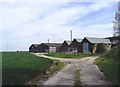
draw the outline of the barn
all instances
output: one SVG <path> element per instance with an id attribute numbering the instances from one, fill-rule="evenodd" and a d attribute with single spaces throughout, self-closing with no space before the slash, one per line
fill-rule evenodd
<path id="1" fill-rule="evenodd" d="M 32 44 L 29 48 L 29 52 L 39 52 L 38 47 L 39 44 Z"/>
<path id="2" fill-rule="evenodd" d="M 62 44 L 60 48 L 60 52 L 70 52 L 71 49 L 70 48 L 71 41 L 67 40 L 65 40 Z"/>
<path id="3" fill-rule="evenodd" d="M 114 36 L 112 37 L 107 37 L 104 39 L 109 39 L 111 43 L 111 46 L 112 48 L 118 45 L 119 43 L 119 37 L 118 36 Z"/>
<path id="4" fill-rule="evenodd" d="M 104 44 L 108 49 L 109 51 L 111 47 L 111 43 L 109 39 L 100 38 L 90 37 L 86 37 L 82 40 L 81 44 L 82 42 L 83 52 L 86 53 L 91 52 L 92 53 L 96 53 L 99 45 L 102 44 Z"/>
<path id="5" fill-rule="evenodd" d="M 39 52 L 59 52 L 60 50 L 59 51 L 61 44 L 62 43 L 40 43 L 42 44 L 38 45 Z"/>
<path id="6" fill-rule="evenodd" d="M 83 39 L 77 38 L 73 39 L 73 40 L 71 44 L 72 52 L 82 52 L 82 42 L 81 44 L 82 40 Z"/>

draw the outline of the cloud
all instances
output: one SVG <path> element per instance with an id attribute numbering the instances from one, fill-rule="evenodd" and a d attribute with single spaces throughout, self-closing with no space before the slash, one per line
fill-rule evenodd
<path id="1" fill-rule="evenodd" d="M 112 30 L 113 24 L 111 23 L 107 23 L 109 24 L 97 24 L 84 27 L 76 28 L 74 31 L 74 37 L 81 37 L 82 38 L 91 36 L 89 37 L 101 37 L 102 38 L 112 36 L 112 34 L 113 30 L 112 32 L 113 28 Z M 78 33 L 79 33 L 79 34 L 78 35 Z"/>
<path id="2" fill-rule="evenodd" d="M 109 23 L 103 24 L 102 21 L 107 17 L 104 17 L 102 16 L 97 19 L 92 19 L 97 21 L 97 22 L 95 22 L 94 20 L 93 24 L 86 26 L 82 26 L 84 25 L 83 21 L 85 18 L 85 17 L 90 15 L 91 13 L 94 17 L 94 12 L 97 12 L 98 14 L 104 9 L 112 8 L 115 3 L 107 2 L 93 2 L 88 4 L 79 2 L 80 3 L 74 2 L 68 2 L 68 0 L 59 2 L 43 2 L 40 0 L 35 0 L 37 1 L 31 0 L 23 0 L 19 1 L 15 0 L 5 0 L 0 2 L 0 8 L 2 15 L 1 13 L 0 23 L 2 27 L 0 28 L 4 31 L 2 32 L 3 46 L 3 50 L 6 50 L 6 44 L 9 43 L 9 50 L 16 50 L 18 49 L 23 50 L 27 50 L 30 44 L 34 43 L 38 43 L 47 42 L 48 38 L 50 39 L 50 42 L 63 42 L 63 40 L 68 39 L 70 39 L 70 30 L 73 30 L 73 36 L 76 37 L 93 36 L 100 37 L 111 36 L 112 34 L 112 25 L 108 18 Z M 92 22 L 92 20 L 87 20 L 90 22 Z M 110 17 L 112 18 L 112 14 Z M 99 22 L 98 22 L 99 20 L 101 21 Z M 98 33 L 101 32 L 103 33 Z"/>
<path id="3" fill-rule="evenodd" d="M 113 3 L 114 2 L 93 2 L 95 3 L 89 6 L 89 10 L 96 11 L 101 10 L 101 9 L 110 7 Z"/>
<path id="4" fill-rule="evenodd" d="M 0 2 L 5 2 L 13 4 L 12 3 L 20 2 L 24 2 L 28 3 L 28 2 L 32 4 L 32 3 L 36 2 L 37 4 L 38 2 L 42 3 L 51 2 L 49 3 L 53 2 L 51 3 L 56 2 L 54 3 L 58 2 L 56 3 L 65 2 L 118 2 L 120 0 L 99 0 L 101 1 L 97 0 L 48 0 L 50 1 L 46 0 L 19 0 L 21 1 L 15 0 L 1 0 Z"/>

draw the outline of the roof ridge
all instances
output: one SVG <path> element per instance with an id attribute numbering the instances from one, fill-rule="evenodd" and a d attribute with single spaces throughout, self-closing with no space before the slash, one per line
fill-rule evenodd
<path id="1" fill-rule="evenodd" d="M 87 40 L 93 43 L 110 43 L 110 40 L 109 39 L 101 38 L 90 37 L 86 37 L 84 38 L 89 39 Z"/>

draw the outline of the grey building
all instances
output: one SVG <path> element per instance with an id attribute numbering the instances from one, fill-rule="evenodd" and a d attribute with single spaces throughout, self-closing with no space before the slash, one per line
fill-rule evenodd
<path id="1" fill-rule="evenodd" d="M 29 52 L 39 52 L 38 47 L 39 44 L 32 44 L 29 48 Z"/>
<path id="2" fill-rule="evenodd" d="M 82 40 L 81 44 L 82 43 L 83 52 L 85 53 L 89 52 L 94 53 L 96 53 L 98 45 L 101 44 L 105 44 L 106 46 L 106 48 L 107 46 L 109 50 L 111 47 L 111 43 L 109 39 L 100 38 L 90 37 L 86 37 Z"/>
<path id="3" fill-rule="evenodd" d="M 111 43 L 111 46 L 114 47 L 118 45 L 119 43 L 119 37 L 118 36 L 114 36 L 112 37 L 106 37 L 106 39 L 109 39 Z"/>

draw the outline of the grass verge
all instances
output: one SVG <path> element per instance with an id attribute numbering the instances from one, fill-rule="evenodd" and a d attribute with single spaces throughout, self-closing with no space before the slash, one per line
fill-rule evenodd
<path id="1" fill-rule="evenodd" d="M 120 64 L 119 65 L 119 60 L 117 60 L 118 58 L 118 50 L 116 46 L 115 48 L 110 51 L 109 53 L 105 54 L 104 55 L 99 57 L 99 58 L 96 59 L 95 64 L 97 64 L 99 68 L 104 74 L 109 81 L 110 81 L 112 85 L 116 85 L 120 84 L 118 81 L 118 76 L 119 72 L 118 74 L 118 68 Z"/>
<path id="2" fill-rule="evenodd" d="M 52 66 L 48 68 L 45 72 L 45 74 L 41 75 L 41 74 L 37 76 L 31 80 L 28 81 L 24 84 L 27 85 L 42 85 L 47 79 L 55 74 L 63 68 L 65 64 L 63 62 L 56 60 L 54 60 Z"/>
<path id="3" fill-rule="evenodd" d="M 72 53 L 67 54 L 65 53 L 53 52 L 54 53 L 49 53 L 44 55 L 49 56 L 61 58 L 73 58 L 77 59 L 90 56 L 94 56 L 94 54 L 88 54 L 78 53 L 80 54 L 76 53 L 74 53 L 70 54 Z"/>
<path id="4" fill-rule="evenodd" d="M 48 73 L 55 74 L 62 69 L 65 65 L 64 63 L 58 60 L 54 60 L 52 66 L 48 69 L 47 70 Z"/>

